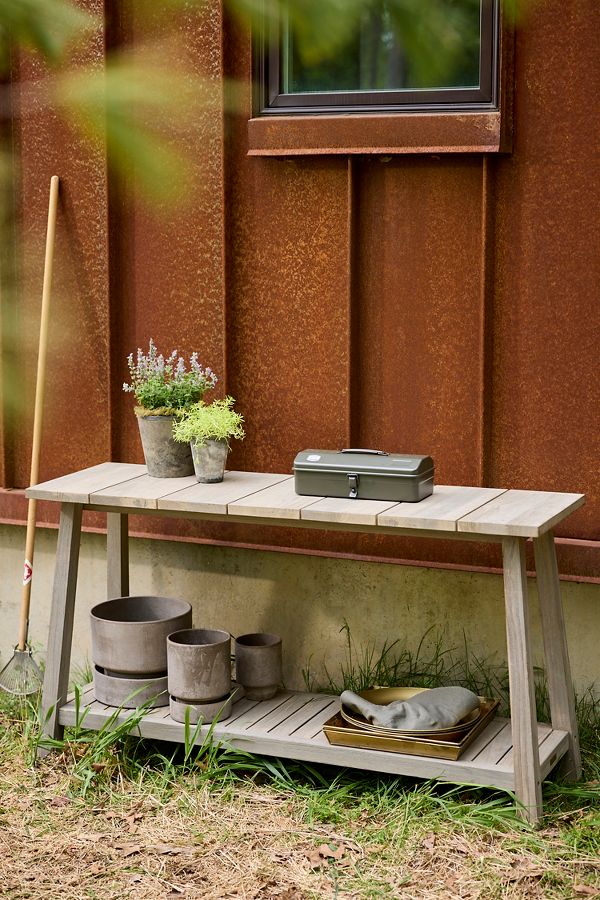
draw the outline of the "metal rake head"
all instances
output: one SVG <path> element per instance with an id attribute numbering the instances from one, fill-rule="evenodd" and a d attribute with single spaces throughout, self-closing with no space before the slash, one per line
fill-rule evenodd
<path id="1" fill-rule="evenodd" d="M 16 647 L 13 656 L 0 672 L 0 689 L 11 694 L 19 696 L 25 696 L 36 693 L 42 688 L 43 678 L 41 671 L 33 659 L 30 648 L 22 650 Z"/>

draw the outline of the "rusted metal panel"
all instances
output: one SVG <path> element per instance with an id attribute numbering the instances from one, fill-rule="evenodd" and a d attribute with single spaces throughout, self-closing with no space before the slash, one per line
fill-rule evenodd
<path id="1" fill-rule="evenodd" d="M 399 116 L 393 114 L 276 116 L 252 118 L 248 124 L 250 156 L 302 156 L 320 154 L 346 155 L 350 153 L 355 154 L 473 153 L 496 152 L 506 149 L 505 129 L 500 111 L 488 111 L 475 114 L 440 113 L 435 116 L 417 113 Z"/>
<path id="2" fill-rule="evenodd" d="M 247 158 L 247 121 L 250 114 L 249 94 L 245 106 L 230 120 L 228 132 L 227 180 L 228 384 L 246 418 L 247 440 L 233 452 L 231 464 L 251 470 L 290 471 L 298 448 L 311 445 L 340 446 L 348 440 L 349 343 L 350 333 L 348 250 L 348 163 L 342 159 L 276 160 Z M 234 34 L 228 48 L 228 75 L 248 79 L 250 71 L 249 42 L 237 43 Z"/>
<path id="3" fill-rule="evenodd" d="M 233 451 L 230 464 L 237 468 L 288 471 L 297 450 L 313 444 L 334 447 L 349 443 L 433 454 L 439 482 L 585 491 L 589 503 L 559 529 L 572 542 L 559 544 L 560 569 L 572 577 L 600 578 L 598 467 L 600 430 L 597 376 L 599 259 L 598 232 L 597 136 L 589 124 L 598 110 L 600 8 L 595 0 L 572 4 L 540 0 L 516 33 L 514 153 L 510 156 L 446 153 L 393 155 L 391 160 L 342 153 L 274 159 L 248 156 L 250 61 L 248 38 L 236 27 L 223 31 L 219 3 L 213 0 L 203 18 L 186 14 L 174 24 L 171 50 L 215 84 L 224 72 L 243 86 L 236 112 L 204 121 L 179 138 L 196 158 L 192 173 L 203 182 L 182 212 L 154 215 L 110 187 L 108 202 L 104 148 L 85 148 L 46 108 L 29 108 L 20 125 L 24 180 L 19 194 L 27 259 L 24 283 L 20 368 L 25 374 L 23 409 L 31 408 L 48 180 L 55 170 L 64 181 L 51 354 L 50 398 L 42 477 L 46 478 L 109 458 L 142 461 L 131 398 L 121 393 L 126 354 L 152 336 L 168 349 L 195 350 L 224 377 L 219 389 L 233 392 L 247 420 L 248 438 Z M 501 564 L 492 546 L 275 529 L 143 519 L 132 526 L 141 533 L 190 540 L 493 569 Z M 13 492 L 0 492 L 0 521 L 23 515 L 25 502 Z M 28 429 L 18 448 L 17 485 L 28 480 Z M 338 149 L 362 124 L 348 115 L 333 137 Z M 100 67 L 104 53 L 100 34 L 80 55 Z M 140 48 L 144 26 L 134 8 L 128 40 Z M 419 117 L 413 117 L 414 149 L 427 146 L 426 130 L 418 141 Z M 299 119 L 289 132 L 310 147 Z M 37 76 L 39 68 L 27 61 L 21 77 Z"/>
<path id="4" fill-rule="evenodd" d="M 15 92 L 22 113 L 16 124 L 21 171 L 18 199 L 22 243 L 19 366 L 21 375 L 21 411 L 14 477 L 16 487 L 28 484 L 33 403 L 49 182 L 51 175 L 58 174 L 61 180 L 49 343 L 47 389 L 40 477 L 44 480 L 80 465 L 83 459 L 93 464 L 107 456 L 108 385 L 110 376 L 108 369 L 107 313 L 106 165 L 103 145 L 91 145 L 66 126 L 48 100 L 47 91 L 31 91 L 31 83 L 47 76 L 45 69 L 29 56 L 22 56 Z M 105 56 L 101 28 L 78 50 L 74 64 L 101 67 Z M 103 3 L 98 0 L 87 0 L 80 5 L 102 19 Z"/>
<path id="5" fill-rule="evenodd" d="M 312 161 L 301 166 L 294 162 L 253 161 L 250 173 L 248 160 L 240 159 L 240 164 L 248 173 L 236 196 L 234 219 L 230 220 L 229 233 L 236 253 L 229 266 L 229 318 L 228 341 L 229 385 L 246 418 L 247 440 L 232 455 L 232 465 L 241 464 L 243 468 L 272 471 L 289 471 L 299 446 L 341 446 L 348 438 L 349 326 L 347 252 L 346 162 Z"/>
<path id="6" fill-rule="evenodd" d="M 159 130 L 184 160 L 183 172 L 165 171 L 161 175 L 181 202 L 152 209 L 138 193 L 130 190 L 122 199 L 125 210 L 112 208 L 113 244 L 124 270 L 113 329 L 113 350 L 120 386 L 127 377 L 126 355 L 139 346 L 147 348 L 150 336 L 166 354 L 176 348 L 183 356 L 198 350 L 203 365 L 210 365 L 220 378 L 219 393 L 225 389 L 227 366 L 225 348 L 225 254 L 223 145 L 222 58 L 222 24 L 220 3 L 214 1 L 199 8 L 168 24 L 164 40 L 152 43 L 151 59 L 165 71 L 176 73 L 191 101 L 184 120 L 175 126 L 166 119 Z M 116 458 L 143 461 L 131 394 L 113 396 L 115 420 L 118 424 L 113 437 L 113 451 Z M 133 4 L 131 18 L 122 25 L 133 48 L 143 47 L 148 24 L 145 8 L 138 12 Z"/>
<path id="7" fill-rule="evenodd" d="M 367 162 L 362 165 L 358 216 L 360 233 L 358 297 L 357 360 L 353 411 L 359 444 L 404 452 L 432 454 L 436 463 L 436 479 L 441 483 L 476 484 L 480 481 L 481 457 L 479 426 L 482 413 L 482 389 L 480 363 L 482 352 L 481 247 L 480 243 L 482 175 L 482 160 L 456 157 L 442 161 L 436 158 Z"/>
<path id="8" fill-rule="evenodd" d="M 600 201 L 600 186 L 597 176 L 599 142 L 597 129 L 590 128 L 598 113 L 600 7 L 594 1 L 571 4 L 549 2 L 532 5 L 529 16 L 517 33 L 516 110 L 514 155 L 497 162 L 496 257 L 492 418 L 492 480 L 516 487 L 583 491 L 587 496 L 587 505 L 561 526 L 561 535 L 597 540 L 600 535 L 600 403 L 598 397 L 598 348 L 600 344 L 600 241 L 597 218 Z"/>

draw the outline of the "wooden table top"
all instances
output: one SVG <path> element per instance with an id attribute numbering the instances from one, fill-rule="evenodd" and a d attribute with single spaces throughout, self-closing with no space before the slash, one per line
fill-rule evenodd
<path id="1" fill-rule="evenodd" d="M 583 494 L 459 486 L 436 485 L 431 496 L 417 503 L 301 496 L 295 493 L 293 475 L 228 471 L 222 483 L 200 485 L 193 476 L 169 479 L 148 476 L 145 466 L 125 463 L 104 463 L 29 488 L 25 493 L 28 498 L 120 509 L 124 512 L 164 512 L 208 515 L 226 519 L 230 517 L 294 523 L 322 523 L 324 527 L 362 526 L 385 529 L 401 529 L 437 532 L 452 532 L 476 535 L 538 537 L 582 505 L 585 499 Z"/>

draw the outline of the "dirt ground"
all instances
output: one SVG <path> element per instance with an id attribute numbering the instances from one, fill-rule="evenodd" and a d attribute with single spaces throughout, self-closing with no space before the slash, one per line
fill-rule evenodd
<path id="1" fill-rule="evenodd" d="M 243 782 L 215 786 L 205 782 L 193 787 L 190 775 L 170 785 L 125 779 L 117 767 L 112 772 L 98 767 L 99 786 L 81 798 L 73 761 L 54 754 L 33 768 L 23 756 L 8 754 L 0 762 L 0 894 L 5 897 L 71 900 L 121 898 L 156 900 L 163 898 L 276 898 L 292 900 L 303 898 L 460 898 L 531 898 L 600 896 L 600 861 L 596 855 L 564 852 L 564 840 L 557 825 L 523 841 L 518 832 L 498 834 L 484 828 L 476 830 L 424 814 L 407 823 L 406 809 L 396 816 L 393 805 L 381 809 L 348 807 L 343 815 L 321 806 L 317 795 Z"/>

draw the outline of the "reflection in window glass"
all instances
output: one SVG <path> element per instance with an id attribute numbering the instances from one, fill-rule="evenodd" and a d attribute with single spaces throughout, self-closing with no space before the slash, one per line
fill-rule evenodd
<path id="1" fill-rule="evenodd" d="M 397 0 L 380 0 L 363 15 L 360 26 L 341 50 L 337 49 L 335 55 L 316 64 L 307 65 L 303 60 L 299 46 L 292 29 L 286 26 L 283 30 L 281 67 L 282 89 L 286 94 L 325 92 L 411 90 L 479 87 L 481 9 L 479 0 L 422 0 L 418 3 L 408 3 Z"/>

